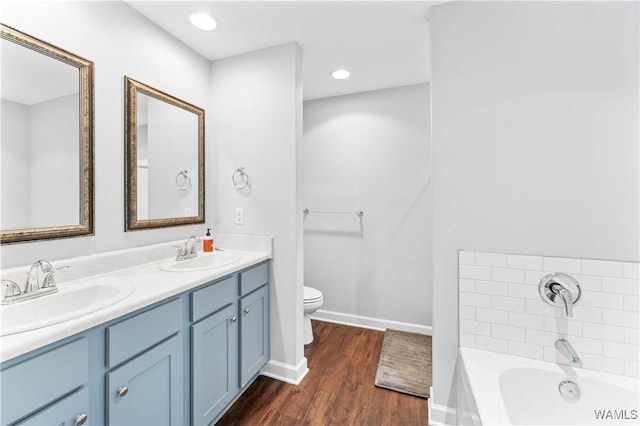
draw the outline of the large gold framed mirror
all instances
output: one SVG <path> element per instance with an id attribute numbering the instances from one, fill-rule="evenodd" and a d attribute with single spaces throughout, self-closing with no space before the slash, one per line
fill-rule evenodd
<path id="1" fill-rule="evenodd" d="M 94 68 L 92 62 L 4 24 L 0 24 L 1 91 L 0 181 L 1 185 L 0 240 L 2 244 L 88 235 L 94 234 L 93 100 Z"/>
<path id="2" fill-rule="evenodd" d="M 125 179 L 126 231 L 182 225 L 204 223 L 204 146 L 204 109 L 186 102 L 168 94 L 125 76 Z"/>

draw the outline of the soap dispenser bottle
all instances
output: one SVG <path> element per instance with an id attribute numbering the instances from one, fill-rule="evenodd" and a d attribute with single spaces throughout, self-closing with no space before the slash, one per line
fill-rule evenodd
<path id="1" fill-rule="evenodd" d="M 203 251 L 206 252 L 213 252 L 214 250 L 214 241 L 213 237 L 210 232 L 212 228 L 207 228 L 207 230 L 206 234 L 203 238 Z"/>

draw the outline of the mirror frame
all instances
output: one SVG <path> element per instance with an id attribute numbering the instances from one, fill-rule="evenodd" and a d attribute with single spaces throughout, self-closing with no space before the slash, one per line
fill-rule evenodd
<path id="1" fill-rule="evenodd" d="M 205 223 L 205 169 L 204 165 L 205 159 L 205 110 L 201 108 L 126 76 L 125 77 L 125 232 L 136 230 Z M 137 219 L 137 98 L 138 92 L 198 115 L 198 216 L 149 219 Z"/>
<path id="2" fill-rule="evenodd" d="M 4 245 L 13 243 L 94 235 L 94 63 L 90 61 L 11 27 L 0 23 L 0 38 L 17 44 L 77 68 L 79 72 L 79 97 L 80 101 L 79 132 L 80 155 L 79 164 L 80 171 L 79 218 L 79 224 L 44 227 L 20 228 L 5 230 L 0 230 L 0 243 Z"/>

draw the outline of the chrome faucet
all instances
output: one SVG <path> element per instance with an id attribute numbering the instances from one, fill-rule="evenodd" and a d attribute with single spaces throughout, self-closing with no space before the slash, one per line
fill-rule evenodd
<path id="1" fill-rule="evenodd" d="M 177 261 L 185 260 L 197 257 L 197 252 L 196 243 L 202 241 L 198 237 L 194 236 L 190 236 L 185 242 L 183 247 L 177 246 L 178 250 L 176 257 Z"/>
<path id="2" fill-rule="evenodd" d="M 38 260 L 32 264 L 28 273 L 27 282 L 24 289 L 22 293 L 25 294 L 35 292 L 40 289 L 39 278 L 39 274 L 41 270 L 44 273 L 48 273 L 53 270 L 52 266 L 48 261 L 44 260 Z"/>
<path id="3" fill-rule="evenodd" d="M 581 366 L 582 361 L 575 350 L 569 342 L 565 339 L 558 339 L 555 343 L 556 349 L 574 366 Z"/>
<path id="4" fill-rule="evenodd" d="M 26 284 L 22 290 L 18 284 L 10 280 L 2 280 L 2 284 L 4 288 L 1 304 L 9 304 L 17 302 L 37 298 L 49 294 L 57 293 L 58 289 L 55 284 L 55 274 L 57 271 L 69 268 L 69 266 L 65 266 L 54 268 L 47 260 L 38 260 L 32 264 L 27 275 Z M 41 273 L 45 274 L 41 285 L 39 277 Z"/>

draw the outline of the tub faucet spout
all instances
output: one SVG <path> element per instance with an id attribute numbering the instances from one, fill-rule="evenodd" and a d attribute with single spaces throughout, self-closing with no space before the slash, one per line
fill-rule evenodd
<path id="1" fill-rule="evenodd" d="M 556 348 L 566 359 L 570 361 L 572 366 L 580 366 L 582 361 L 575 350 L 572 346 L 567 340 L 563 339 L 558 339 L 555 343 Z"/>

